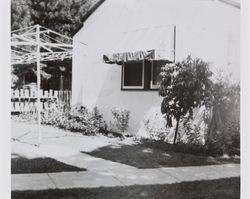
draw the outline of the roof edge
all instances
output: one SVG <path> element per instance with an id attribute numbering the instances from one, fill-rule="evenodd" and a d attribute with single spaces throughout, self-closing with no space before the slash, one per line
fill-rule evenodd
<path id="1" fill-rule="evenodd" d="M 106 1 L 104 0 L 99 0 L 86 14 L 83 18 L 82 21 L 82 25 L 77 28 L 72 34 L 72 38 L 84 25 L 84 23 L 99 7 Z M 232 0 L 218 0 L 218 1 L 232 6 L 236 8 L 240 9 L 240 3 L 238 3 Z"/>
<path id="2" fill-rule="evenodd" d="M 77 28 L 72 34 L 72 38 L 84 25 L 84 22 L 98 9 L 105 0 L 99 0 L 84 16 L 82 20 L 82 25 Z"/>
<path id="3" fill-rule="evenodd" d="M 240 3 L 236 2 L 232 0 L 217 0 L 219 1 L 226 4 L 230 5 L 236 8 L 240 9 Z"/>

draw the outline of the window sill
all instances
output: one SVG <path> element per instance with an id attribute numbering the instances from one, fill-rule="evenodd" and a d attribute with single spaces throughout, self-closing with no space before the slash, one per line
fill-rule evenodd
<path id="1" fill-rule="evenodd" d="M 122 88 L 119 90 L 124 91 L 159 91 L 159 88 L 146 89 L 142 88 L 141 89 L 135 88 Z"/>

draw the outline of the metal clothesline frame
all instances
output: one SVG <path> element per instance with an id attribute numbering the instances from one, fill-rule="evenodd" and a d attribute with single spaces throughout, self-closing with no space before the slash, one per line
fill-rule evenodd
<path id="1" fill-rule="evenodd" d="M 42 142 L 41 125 L 41 104 L 40 100 L 41 100 L 40 94 L 41 74 L 41 62 L 61 60 L 72 58 L 72 54 L 73 42 L 72 38 L 66 36 L 47 28 L 41 26 L 37 24 L 37 25 L 32 26 L 12 31 L 11 34 L 11 65 L 24 64 L 29 64 L 36 63 L 37 77 L 37 95 L 38 131 L 38 146 L 40 146 Z"/>

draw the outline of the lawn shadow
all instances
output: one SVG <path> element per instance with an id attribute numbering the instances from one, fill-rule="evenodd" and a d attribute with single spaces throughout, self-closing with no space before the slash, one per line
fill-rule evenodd
<path id="1" fill-rule="evenodd" d="M 42 158 L 34 158 L 30 159 L 25 157 L 23 157 L 17 154 L 12 154 L 14 155 L 12 159 L 11 160 L 11 173 L 14 174 L 34 173 L 44 173 L 57 172 L 61 172 L 78 171 L 76 172 L 82 171 L 86 171 L 86 169 L 85 168 L 81 168 L 67 164 L 64 163 L 51 158 L 46 157 Z"/>
<path id="2" fill-rule="evenodd" d="M 156 147 L 156 145 L 152 145 L 143 143 L 142 144 L 126 145 L 120 145 L 119 147 L 109 146 L 102 147 L 98 149 L 91 152 L 81 152 L 86 153 L 90 155 L 112 161 L 117 162 L 136 167 L 140 169 L 149 168 L 172 167 L 194 166 L 213 165 L 232 163 L 240 163 L 240 159 L 231 158 L 227 159 L 222 158 L 203 155 L 192 154 L 184 151 L 182 152 L 174 151 L 170 148 L 166 147 Z"/>

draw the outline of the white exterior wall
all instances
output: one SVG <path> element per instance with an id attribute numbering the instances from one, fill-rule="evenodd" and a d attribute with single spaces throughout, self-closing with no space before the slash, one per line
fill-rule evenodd
<path id="1" fill-rule="evenodd" d="M 106 0 L 89 18 L 84 24 L 84 26 L 74 37 L 73 60 L 73 80 L 72 84 L 73 98 L 73 104 L 81 104 L 89 107 L 98 106 L 107 121 L 112 120 L 111 109 L 115 107 L 127 109 L 131 111 L 130 126 L 130 132 L 136 132 L 146 112 L 153 106 L 160 106 L 162 98 L 159 96 L 157 91 L 121 91 L 121 66 L 114 64 L 107 64 L 103 62 L 102 58 L 105 53 L 111 50 L 110 46 L 117 32 L 134 30 L 140 28 L 162 26 L 173 24 L 176 25 L 176 61 L 181 61 L 190 54 L 194 57 L 198 57 L 211 63 L 211 66 L 214 71 L 218 68 L 231 68 L 234 80 L 239 80 L 240 63 L 239 50 L 240 11 L 239 9 L 215 0 Z"/>

